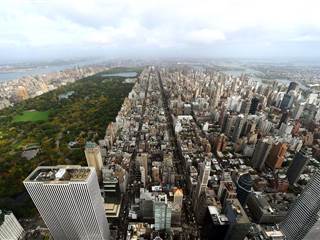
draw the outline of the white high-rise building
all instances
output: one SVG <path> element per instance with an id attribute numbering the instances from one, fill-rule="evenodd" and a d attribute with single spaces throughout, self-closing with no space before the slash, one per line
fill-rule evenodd
<path id="1" fill-rule="evenodd" d="M 105 240 L 109 239 L 109 228 L 100 191 L 96 172 L 93 167 L 69 166 L 64 166 L 46 167 L 42 166 L 35 169 L 24 181 L 25 186 L 40 214 L 50 231 L 55 240 L 67 240 L 71 239 L 92 240 Z"/>
<path id="2" fill-rule="evenodd" d="M 23 238 L 24 231 L 22 227 L 12 212 L 5 212 L 1 210 L 0 211 L 0 239 L 6 240 L 7 239 L 14 240 L 18 240 Z"/>
<path id="3" fill-rule="evenodd" d="M 201 167 L 200 170 L 200 174 L 197 185 L 195 191 L 193 195 L 193 205 L 195 213 L 197 210 L 197 204 L 201 193 L 206 190 L 208 184 L 209 176 L 210 178 L 211 165 L 211 161 L 205 161 Z"/>
<path id="4" fill-rule="evenodd" d="M 96 170 L 97 175 L 100 180 L 101 180 L 102 175 L 102 171 L 103 163 L 101 152 L 99 145 L 93 142 L 87 142 L 85 148 L 85 154 L 88 166 L 90 167 L 94 167 Z"/>
<path id="5" fill-rule="evenodd" d="M 285 236 L 289 240 L 302 240 L 318 220 L 320 216 L 320 171 L 316 171 L 297 199 L 290 207 L 285 218 L 280 224 L 280 229 Z"/>

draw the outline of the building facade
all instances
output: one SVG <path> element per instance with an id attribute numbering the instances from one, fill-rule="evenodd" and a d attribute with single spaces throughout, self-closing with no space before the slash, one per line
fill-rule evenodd
<path id="1" fill-rule="evenodd" d="M 12 212 L 7 212 L 0 210 L 0 239 L 7 240 L 18 240 L 22 239 L 24 234 L 24 230 Z"/>
<path id="2" fill-rule="evenodd" d="M 37 168 L 24 180 L 24 184 L 39 213 L 49 229 L 52 236 L 55 240 L 81 239 L 86 240 L 105 240 L 109 239 L 109 228 L 104 209 L 103 202 L 98 183 L 96 172 L 93 167 L 69 166 L 64 166 L 48 167 L 42 166 Z"/>
<path id="3" fill-rule="evenodd" d="M 320 171 L 317 171 L 313 176 L 300 195 L 297 199 L 295 203 L 292 204 L 284 220 L 280 223 L 280 227 L 281 231 L 285 234 L 287 240 L 302 240 L 312 227 L 319 219 L 320 205 Z"/>

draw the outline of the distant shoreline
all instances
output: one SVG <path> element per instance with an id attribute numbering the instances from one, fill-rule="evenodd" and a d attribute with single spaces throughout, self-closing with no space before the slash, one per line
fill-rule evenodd
<path id="1" fill-rule="evenodd" d="M 69 69 L 73 69 L 77 67 L 83 67 L 97 64 L 98 62 L 93 60 L 89 60 L 87 61 L 82 61 L 70 63 L 66 63 L 62 64 L 61 63 L 53 64 L 41 65 L 35 66 L 37 65 L 27 66 L 9 66 L 0 68 L 0 83 L 6 82 L 26 77 L 39 75 L 46 74 L 54 72 L 63 71 Z"/>

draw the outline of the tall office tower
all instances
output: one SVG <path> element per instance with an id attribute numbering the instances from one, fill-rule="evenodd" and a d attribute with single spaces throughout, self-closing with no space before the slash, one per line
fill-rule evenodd
<path id="1" fill-rule="evenodd" d="M 227 137 L 223 134 L 221 134 L 215 138 L 214 143 L 214 148 L 215 152 L 223 152 L 225 149 L 227 145 Z"/>
<path id="2" fill-rule="evenodd" d="M 292 162 L 287 171 L 287 175 L 289 183 L 292 185 L 296 183 L 299 179 L 302 172 L 304 168 L 307 164 L 309 161 L 309 157 L 308 159 L 304 152 L 301 151 L 296 153 L 292 161 Z"/>
<path id="3" fill-rule="evenodd" d="M 136 160 L 139 164 L 141 166 L 144 168 L 144 176 L 147 178 L 145 179 L 147 184 L 148 168 L 148 153 L 141 153 L 137 156 Z"/>
<path id="4" fill-rule="evenodd" d="M 280 128 L 282 124 L 283 123 L 287 123 L 289 121 L 290 115 L 290 111 L 288 110 L 284 111 L 283 112 L 279 122 L 278 128 Z"/>
<path id="5" fill-rule="evenodd" d="M 231 130 L 235 122 L 236 117 L 233 115 L 227 115 L 227 116 L 224 129 L 223 132 L 224 133 L 228 136 L 232 135 L 231 134 Z"/>
<path id="6" fill-rule="evenodd" d="M 183 191 L 181 189 L 177 189 L 174 194 L 174 200 L 173 204 L 174 206 L 178 206 L 181 210 L 182 206 L 183 200 Z"/>
<path id="7" fill-rule="evenodd" d="M 297 199 L 296 202 L 291 205 L 289 210 L 285 218 L 280 224 L 280 229 L 285 235 L 287 240 L 302 240 L 319 218 L 320 210 L 320 171 L 317 171 L 312 177 L 300 195 Z"/>
<path id="8" fill-rule="evenodd" d="M 146 185 L 146 181 L 145 170 L 143 166 L 141 166 L 139 167 L 141 176 L 141 181 L 143 185 L 144 188 Z"/>
<path id="9" fill-rule="evenodd" d="M 220 87 L 218 86 L 214 88 L 212 92 L 212 96 L 210 100 L 210 106 L 211 110 L 214 110 L 218 105 L 220 98 Z"/>
<path id="10" fill-rule="evenodd" d="M 140 202 L 139 203 L 140 213 L 139 213 L 143 219 L 144 220 L 150 220 L 154 219 L 154 204 L 155 196 L 150 192 L 144 188 L 140 188 L 140 194 L 139 198 Z"/>
<path id="11" fill-rule="evenodd" d="M 295 106 L 294 113 L 293 115 L 295 120 L 301 119 L 300 118 L 303 112 L 306 105 L 306 103 L 304 102 L 301 103 Z"/>
<path id="12" fill-rule="evenodd" d="M 160 172 L 159 167 L 152 167 L 152 178 L 154 182 L 159 182 L 160 184 Z"/>
<path id="13" fill-rule="evenodd" d="M 237 118 L 235 124 L 233 132 L 232 137 L 233 142 L 236 142 L 239 138 L 241 133 L 246 120 L 242 114 L 239 114 Z"/>
<path id="14" fill-rule="evenodd" d="M 251 100 L 251 103 L 249 111 L 250 114 L 255 114 L 258 108 L 259 102 L 260 101 L 259 98 L 255 97 L 254 96 Z"/>
<path id="15" fill-rule="evenodd" d="M 0 239 L 7 240 L 18 240 L 22 239 L 24 234 L 24 230 L 12 212 L 9 212 L 0 210 Z"/>
<path id="16" fill-rule="evenodd" d="M 97 175 L 99 180 L 101 180 L 102 176 L 102 172 L 101 172 L 103 164 L 100 148 L 96 143 L 92 142 L 87 142 L 85 146 L 85 154 L 88 166 L 90 167 L 94 167 L 96 170 Z"/>
<path id="17" fill-rule="evenodd" d="M 288 93 L 292 90 L 296 90 L 298 86 L 298 83 L 294 82 L 290 82 L 289 87 L 288 85 L 287 93 Z"/>
<path id="18" fill-rule="evenodd" d="M 230 112 L 226 112 L 222 111 L 220 116 L 220 120 L 218 121 L 220 121 L 221 131 L 224 132 L 225 132 L 226 126 L 229 118 L 231 118 Z"/>
<path id="19" fill-rule="evenodd" d="M 250 174 L 248 173 L 247 173 L 240 176 L 237 182 L 237 188 L 236 193 L 237 191 L 237 197 L 242 206 L 244 207 L 249 196 L 252 191 L 253 182 Z"/>
<path id="20" fill-rule="evenodd" d="M 256 122 L 253 120 L 247 120 L 244 125 L 241 132 L 240 136 L 247 136 L 252 133 L 254 133 L 254 132 L 256 128 Z"/>
<path id="21" fill-rule="evenodd" d="M 197 185 L 195 191 L 193 195 L 193 202 L 194 212 L 198 211 L 197 210 L 197 203 L 200 195 L 207 187 L 210 175 L 211 167 L 211 161 L 205 161 L 200 168 L 200 174 Z"/>
<path id="22" fill-rule="evenodd" d="M 183 204 L 183 193 L 181 189 L 177 189 L 174 193 L 174 197 L 172 207 L 172 216 L 171 220 L 173 225 L 181 225 L 181 212 Z"/>
<path id="23" fill-rule="evenodd" d="M 25 186 L 40 214 L 49 229 L 51 234 L 55 240 L 84 239 L 88 240 L 95 239 L 104 240 L 109 239 L 109 228 L 104 209 L 103 200 L 100 191 L 96 172 L 93 167 L 69 166 L 58 166 L 52 167 L 46 166 L 42 166 L 36 168 L 23 182 Z"/>
<path id="24" fill-rule="evenodd" d="M 274 169 L 281 168 L 283 161 L 284 161 L 286 152 L 287 152 L 288 146 L 286 143 L 280 143 L 280 142 L 278 143 L 273 145 L 271 149 L 268 157 L 266 161 L 266 164 L 271 168 L 274 170 Z"/>
<path id="25" fill-rule="evenodd" d="M 286 93 L 283 98 L 280 105 L 280 109 L 284 110 L 286 109 L 290 109 L 293 103 L 294 97 L 294 96 L 287 93 Z"/>
<path id="26" fill-rule="evenodd" d="M 168 202 L 166 194 L 163 194 L 156 196 L 154 203 L 154 216 L 155 226 L 155 230 L 159 231 L 160 230 L 167 230 L 167 231 L 171 229 L 171 221 L 172 207 L 170 202 Z"/>
<path id="27" fill-rule="evenodd" d="M 256 169 L 261 171 L 263 168 L 266 160 L 268 156 L 272 146 L 272 142 L 271 139 L 270 139 L 264 138 L 266 139 L 259 140 L 255 147 L 252 158 L 252 166 Z"/>
<path id="28" fill-rule="evenodd" d="M 247 115 L 249 113 L 251 102 L 249 99 L 247 99 L 243 101 L 242 102 L 240 110 L 240 113 Z"/>

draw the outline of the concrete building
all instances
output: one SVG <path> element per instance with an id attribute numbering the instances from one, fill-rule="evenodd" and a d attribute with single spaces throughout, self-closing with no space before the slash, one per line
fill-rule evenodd
<path id="1" fill-rule="evenodd" d="M 94 167 L 96 170 L 97 175 L 99 180 L 101 180 L 102 176 L 101 170 L 103 165 L 103 163 L 100 148 L 96 143 L 92 142 L 87 142 L 85 148 L 85 154 L 88 166 L 90 167 Z"/>
<path id="2" fill-rule="evenodd" d="M 210 176 L 211 167 L 211 163 L 210 161 L 206 161 L 201 167 L 200 170 L 200 174 L 197 185 L 195 191 L 193 195 L 193 202 L 194 212 L 198 211 L 197 210 L 197 203 L 201 193 L 207 188 L 208 181 Z"/>
<path id="3" fill-rule="evenodd" d="M 246 120 L 242 114 L 240 114 L 237 118 L 235 124 L 233 132 L 232 137 L 233 142 L 236 142 L 239 138 L 241 133 Z"/>
<path id="4" fill-rule="evenodd" d="M 230 199 L 226 200 L 225 205 L 223 211 L 226 216 L 227 217 L 229 222 L 229 226 L 228 230 L 224 239 L 227 240 L 241 240 L 245 239 L 246 236 L 249 231 L 249 230 L 251 223 L 248 217 L 242 207 L 240 203 L 237 199 Z"/>
<path id="5" fill-rule="evenodd" d="M 165 230 L 169 231 L 171 228 L 171 223 L 172 207 L 171 203 L 167 201 L 167 195 L 165 194 L 161 194 L 155 197 L 154 206 L 154 214 L 155 230 Z"/>
<path id="6" fill-rule="evenodd" d="M 285 234 L 287 240 L 300 240 L 304 238 L 304 237 L 318 220 L 319 219 L 320 205 L 320 171 L 317 171 L 312 177 L 296 201 L 290 208 L 284 220 L 280 223 L 280 227 L 281 231 Z"/>
<path id="7" fill-rule="evenodd" d="M 287 151 L 288 145 L 285 143 L 280 143 L 280 142 L 278 143 L 273 145 L 269 153 L 269 155 L 266 161 L 266 165 L 267 165 L 273 169 L 281 168 L 283 162 L 285 158 L 285 155 Z"/>
<path id="8" fill-rule="evenodd" d="M 183 193 L 181 189 L 177 189 L 174 194 L 174 200 L 173 205 L 178 207 L 181 208 L 182 208 L 183 200 Z"/>
<path id="9" fill-rule="evenodd" d="M 270 139 L 262 139 L 264 140 L 259 140 L 257 144 L 256 145 L 252 158 L 252 166 L 256 169 L 261 171 L 264 167 L 265 162 L 268 156 L 272 146 L 272 143 Z"/>
<path id="10" fill-rule="evenodd" d="M 12 212 L 9 212 L 0 210 L 0 239 L 7 240 L 18 240 L 23 239 L 24 231 L 24 230 Z"/>
<path id="11" fill-rule="evenodd" d="M 284 218 L 291 203 L 294 201 L 295 197 L 293 194 L 278 193 L 262 194 L 251 194 L 247 201 L 247 206 L 250 212 L 254 222 L 261 224 L 275 224 L 281 222 Z"/>
<path id="12" fill-rule="evenodd" d="M 98 183 L 96 172 L 93 167 L 69 166 L 62 166 L 48 167 L 42 166 L 35 169 L 23 182 L 25 186 L 40 214 L 49 229 L 51 234 L 55 240 L 67 240 L 76 238 L 87 239 L 105 240 L 109 239 L 109 228 L 106 216 L 104 210 L 103 202 Z"/>

